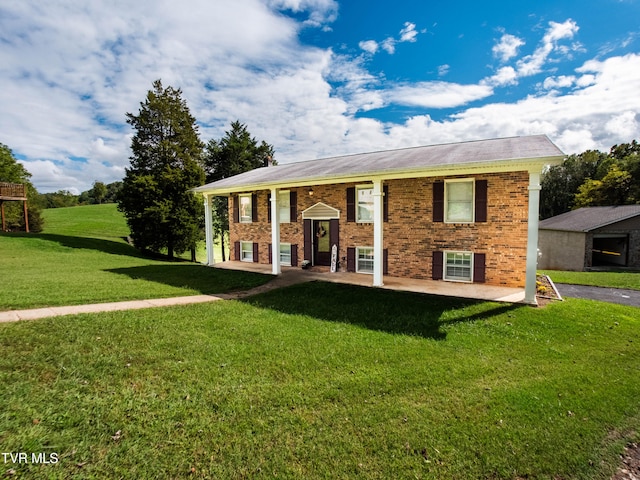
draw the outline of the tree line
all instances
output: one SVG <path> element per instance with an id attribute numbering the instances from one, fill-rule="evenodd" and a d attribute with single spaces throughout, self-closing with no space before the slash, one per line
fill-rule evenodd
<path id="1" fill-rule="evenodd" d="M 588 150 L 582 153 L 568 156 L 562 164 L 550 167 L 543 175 L 541 181 L 542 189 L 541 193 L 540 216 L 544 219 L 564 213 L 577 208 L 595 206 L 610 206 L 640 204 L 640 144 L 635 139 L 631 142 L 613 146 L 607 154 L 596 150 Z"/>

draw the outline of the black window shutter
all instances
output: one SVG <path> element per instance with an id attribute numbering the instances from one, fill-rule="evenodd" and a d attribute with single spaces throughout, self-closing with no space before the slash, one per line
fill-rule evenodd
<path id="1" fill-rule="evenodd" d="M 271 193 L 268 193 L 267 196 L 267 205 L 268 219 L 268 223 L 271 223 Z"/>
<path id="2" fill-rule="evenodd" d="M 296 244 L 292 244 L 291 247 L 291 266 L 296 267 L 298 266 L 298 245 Z"/>
<path id="3" fill-rule="evenodd" d="M 441 280 L 443 277 L 443 251 L 434 251 L 432 258 L 432 280 Z"/>
<path id="4" fill-rule="evenodd" d="M 475 183 L 475 222 L 487 222 L 487 180 L 477 180 Z"/>
<path id="5" fill-rule="evenodd" d="M 486 259 L 486 254 L 482 253 L 475 253 L 473 257 L 474 266 L 473 270 L 473 283 L 485 283 Z"/>
<path id="6" fill-rule="evenodd" d="M 233 195 L 235 196 L 232 196 L 233 210 L 233 219 L 234 223 L 239 223 L 239 198 L 237 195 Z"/>
<path id="7" fill-rule="evenodd" d="M 254 263 L 258 263 L 259 261 L 258 257 L 259 255 L 259 244 L 256 242 L 254 242 L 253 245 L 253 261 Z"/>
<path id="8" fill-rule="evenodd" d="M 433 222 L 444 222 L 444 182 L 434 182 L 433 185 Z"/>
<path id="9" fill-rule="evenodd" d="M 347 271 L 350 272 L 355 272 L 356 270 L 356 248 L 354 247 L 348 247 L 347 250 Z"/>
<path id="10" fill-rule="evenodd" d="M 338 253 L 340 248 L 339 241 L 339 220 L 337 219 L 331 219 L 330 222 L 330 243 L 331 249 L 335 243 L 336 247 L 337 246 Z"/>
<path id="11" fill-rule="evenodd" d="M 383 273 L 384 275 L 388 275 L 388 249 L 384 249 L 383 252 Z"/>
<path id="12" fill-rule="evenodd" d="M 384 223 L 389 221 L 388 208 L 388 199 L 389 193 L 388 186 L 386 185 L 384 186 L 383 187 L 383 194 L 384 192 L 383 201 L 383 219 Z"/>
<path id="13" fill-rule="evenodd" d="M 257 203 L 258 198 L 256 197 L 258 197 L 257 193 L 253 193 L 251 197 L 252 201 L 252 222 L 258 222 L 258 201 Z"/>
<path id="14" fill-rule="evenodd" d="M 241 248 L 240 243 L 241 242 L 237 241 L 235 242 L 234 243 L 234 260 L 236 261 L 240 261 L 240 250 Z"/>
<path id="15" fill-rule="evenodd" d="M 297 222 L 297 192 L 295 191 L 291 191 L 290 194 L 290 222 Z"/>
<path id="16" fill-rule="evenodd" d="M 272 245 L 270 242 L 268 245 L 268 260 L 269 264 L 272 264 L 273 262 L 272 249 Z"/>
<path id="17" fill-rule="evenodd" d="M 347 212 L 347 222 L 356 222 L 356 191 L 355 187 L 350 187 L 346 189 Z"/>
<path id="18" fill-rule="evenodd" d="M 304 260 L 311 262 L 312 260 L 312 219 L 305 219 L 303 224 L 304 236 Z"/>

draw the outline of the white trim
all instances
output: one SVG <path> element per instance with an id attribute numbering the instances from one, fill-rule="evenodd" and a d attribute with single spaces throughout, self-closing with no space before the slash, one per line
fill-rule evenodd
<path id="1" fill-rule="evenodd" d="M 470 251 L 450 250 L 444 250 L 443 253 L 443 269 L 442 276 L 443 280 L 451 282 L 466 283 L 473 283 L 474 265 L 474 253 Z M 469 280 L 458 278 L 447 278 L 447 254 L 458 254 L 469 255 L 471 256 L 470 265 L 470 271 Z"/>
<path id="2" fill-rule="evenodd" d="M 212 209 L 213 197 L 209 195 L 204 195 L 205 221 L 206 256 L 207 258 L 206 265 L 215 265 L 214 248 L 212 214 Z"/>
<path id="3" fill-rule="evenodd" d="M 272 275 L 278 275 L 281 273 L 280 256 L 279 252 L 280 242 L 280 219 L 279 196 L 280 191 L 276 189 L 271 189 L 271 203 L 270 207 L 271 211 L 271 232 L 272 254 Z M 277 255 L 273 254 L 277 251 Z"/>
<path id="4" fill-rule="evenodd" d="M 539 212 L 539 205 L 541 185 L 540 184 L 540 171 L 529 171 L 529 183 L 528 190 L 529 194 L 528 203 L 528 226 L 525 286 L 525 302 L 532 304 L 537 304 L 536 296 L 537 288 L 536 284 L 537 276 L 538 246 Z"/>
<path id="5" fill-rule="evenodd" d="M 451 224 L 470 224 L 475 223 L 475 195 L 476 191 L 475 187 L 476 179 L 472 177 L 468 178 L 444 179 L 444 223 Z M 448 202 L 449 204 L 448 195 L 448 185 L 454 183 L 472 183 L 471 208 L 471 220 L 467 221 L 455 220 L 448 220 Z"/>
<path id="6" fill-rule="evenodd" d="M 384 235 L 383 231 L 384 209 L 383 203 L 384 191 L 381 179 L 375 179 L 373 185 L 373 221 L 374 239 L 373 243 L 374 271 L 373 286 L 380 287 L 384 285 L 383 279 L 384 261 Z"/>
<path id="7" fill-rule="evenodd" d="M 319 220 L 323 220 L 340 219 L 340 211 L 322 202 L 319 202 L 308 208 L 302 212 L 302 219 Z M 314 210 L 320 210 L 320 215 L 314 215 Z"/>

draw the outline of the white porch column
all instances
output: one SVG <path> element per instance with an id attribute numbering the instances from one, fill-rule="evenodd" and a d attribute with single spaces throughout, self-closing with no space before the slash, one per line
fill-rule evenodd
<path id="1" fill-rule="evenodd" d="M 539 202 L 541 186 L 540 183 L 540 172 L 535 172 L 529 171 L 529 186 L 528 233 L 526 267 L 525 302 L 532 304 L 536 304 L 536 278 L 538 254 L 537 250 L 538 246 L 539 210 Z"/>
<path id="2" fill-rule="evenodd" d="M 373 180 L 373 224 L 374 230 L 373 253 L 374 258 L 373 271 L 373 286 L 383 286 L 383 257 L 384 253 L 383 244 L 383 222 L 384 218 L 383 213 L 383 194 L 382 180 Z"/>
<path id="3" fill-rule="evenodd" d="M 212 208 L 213 198 L 209 195 L 204 194 L 205 221 L 206 250 L 207 260 L 207 265 L 215 265 L 214 253 L 213 236 L 212 213 Z"/>
<path id="4" fill-rule="evenodd" d="M 271 206 L 270 204 L 271 211 L 272 257 L 272 274 L 277 275 L 281 274 L 280 255 L 280 219 L 278 199 L 279 193 L 279 189 L 271 188 Z"/>

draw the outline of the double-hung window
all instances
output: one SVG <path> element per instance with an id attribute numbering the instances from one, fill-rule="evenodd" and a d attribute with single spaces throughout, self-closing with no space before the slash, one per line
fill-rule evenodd
<path id="1" fill-rule="evenodd" d="M 290 266 L 291 266 L 291 244 L 289 243 L 281 243 L 280 246 L 280 261 L 281 265 Z"/>
<path id="2" fill-rule="evenodd" d="M 452 223 L 472 223 L 474 220 L 474 183 L 473 179 L 466 179 L 464 180 L 450 180 L 445 182 L 445 222 Z"/>
<path id="3" fill-rule="evenodd" d="M 240 260 L 246 262 L 253 262 L 253 242 L 249 242 L 241 241 L 240 244 Z"/>
<path id="4" fill-rule="evenodd" d="M 472 281 L 473 261 L 473 254 L 469 252 L 445 252 L 444 273 L 444 279 L 453 281 L 470 282 Z"/>
<path id="5" fill-rule="evenodd" d="M 290 195 L 290 191 L 281 191 L 278 193 L 278 197 L 279 217 L 280 223 L 290 223 L 291 221 Z"/>
<path id="6" fill-rule="evenodd" d="M 374 269 L 374 255 L 372 247 L 356 247 L 356 272 L 361 273 L 368 273 L 372 274 Z"/>
<path id="7" fill-rule="evenodd" d="M 241 223 L 252 223 L 252 194 L 242 194 L 238 196 L 239 202 L 239 219 Z"/>
<path id="8" fill-rule="evenodd" d="M 356 221 L 362 223 L 368 223 L 373 222 L 373 188 L 369 186 L 362 187 L 356 187 L 356 193 L 357 211 Z"/>

